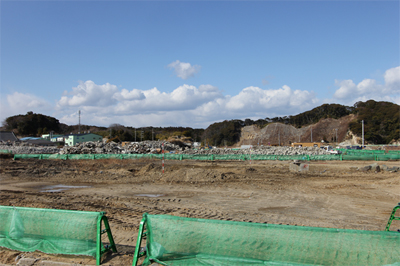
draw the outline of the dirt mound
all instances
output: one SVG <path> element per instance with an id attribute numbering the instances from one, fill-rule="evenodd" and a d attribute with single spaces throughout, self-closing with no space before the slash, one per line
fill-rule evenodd
<path id="1" fill-rule="evenodd" d="M 296 128 L 293 126 L 280 123 L 272 123 L 261 129 L 255 125 L 242 127 L 241 138 L 237 146 L 244 145 L 289 145 L 294 142 L 312 142 L 319 142 L 322 140 L 330 142 L 336 142 L 336 132 L 337 134 L 337 142 L 340 142 L 344 140 L 348 131 L 349 123 L 356 117 L 353 115 L 349 115 L 338 119 L 329 118 L 320 120 L 318 123 L 300 128 Z"/>

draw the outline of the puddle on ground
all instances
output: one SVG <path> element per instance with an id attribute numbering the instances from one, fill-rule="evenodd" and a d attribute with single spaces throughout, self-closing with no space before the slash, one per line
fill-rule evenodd
<path id="1" fill-rule="evenodd" d="M 82 188 L 88 188 L 92 186 L 77 186 L 63 185 L 59 184 L 61 185 L 53 185 L 45 186 L 41 187 L 39 191 L 42 192 L 59 192 L 71 189 Z"/>
<path id="2" fill-rule="evenodd" d="M 148 197 L 161 197 L 165 195 L 163 194 L 136 194 L 133 196 Z"/>

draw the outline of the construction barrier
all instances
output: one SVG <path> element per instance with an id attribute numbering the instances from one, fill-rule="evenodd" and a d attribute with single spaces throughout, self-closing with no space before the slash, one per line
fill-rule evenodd
<path id="1" fill-rule="evenodd" d="M 117 252 L 108 222 L 104 212 L 97 212 L 79 211 L 48 209 L 0 206 L 0 246 L 14 250 L 26 252 L 41 251 L 45 253 L 77 255 L 85 255 L 95 257 L 98 266 L 101 262 L 101 255 L 110 250 Z M 109 247 L 104 247 L 101 240 L 101 235 L 107 232 L 109 243 Z M 106 229 L 102 231 L 102 223 Z"/>
<path id="2" fill-rule="evenodd" d="M 0 154 L 13 154 L 13 152 L 11 150 L 1 149 L 0 150 Z"/>
<path id="3" fill-rule="evenodd" d="M 324 265 L 381 266 L 400 265 L 400 233 L 390 231 L 371 231 L 297 226 L 253 223 L 178 217 L 167 215 L 150 215 L 145 213 L 139 227 L 138 237 L 133 262 L 133 266 L 137 265 L 139 257 L 146 256 L 142 265 L 149 265 L 154 262 L 164 265 L 289 265 L 293 266 L 308 265 Z M 146 238 L 146 249 L 140 253 L 142 238 Z"/>
<path id="4" fill-rule="evenodd" d="M 215 154 L 205 155 L 172 154 L 165 153 L 163 157 L 167 160 L 198 160 L 207 161 L 230 160 L 237 160 L 241 161 L 252 160 L 278 160 L 282 161 L 289 160 L 317 161 L 336 160 L 344 161 L 361 160 L 381 161 L 394 160 L 400 160 L 400 153 L 374 154 L 343 154 L 321 155 L 270 155 L 242 154 L 220 155 Z M 64 160 L 71 159 L 147 159 L 162 159 L 162 154 L 14 154 L 14 159 L 60 159 Z"/>

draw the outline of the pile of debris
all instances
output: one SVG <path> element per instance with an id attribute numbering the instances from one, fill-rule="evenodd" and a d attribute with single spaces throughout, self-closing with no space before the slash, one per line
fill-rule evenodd
<path id="1" fill-rule="evenodd" d="M 168 142 L 156 141 L 143 141 L 141 142 L 134 142 L 128 143 L 123 146 L 121 144 L 114 142 L 105 143 L 101 142 L 86 142 L 77 144 L 74 146 L 66 146 L 59 151 L 59 154 L 153 154 L 162 152 L 162 146 L 164 143 L 164 149 L 166 152 L 173 151 L 181 151 L 185 149 L 180 147 L 177 145 Z"/>
<path id="2" fill-rule="evenodd" d="M 31 143 L 17 141 L 19 142 L 2 142 L 4 141 L 0 142 L 0 150 L 8 150 L 10 153 L 15 154 L 51 154 L 58 153 L 60 149 L 56 147 L 52 146 L 42 146 Z"/>
<path id="3" fill-rule="evenodd" d="M 257 146 L 250 149 L 230 149 L 218 148 L 206 150 L 186 150 L 181 153 L 188 154 L 193 154 L 191 155 L 198 154 L 202 155 L 215 154 L 225 155 L 236 154 L 250 154 L 248 153 L 259 155 L 329 155 L 330 153 L 323 149 L 316 147 L 298 147 L 276 146 Z"/>
<path id="4" fill-rule="evenodd" d="M 79 143 L 74 146 L 65 146 L 61 149 L 53 147 L 45 147 L 36 145 L 31 143 L 19 142 L 4 142 L 0 143 L 0 149 L 7 150 L 14 154 L 52 154 L 56 153 L 61 154 L 152 154 L 161 153 L 164 143 L 164 151 L 193 155 L 208 155 L 212 154 L 221 155 L 242 154 L 271 155 L 326 155 L 331 154 L 327 151 L 317 147 L 297 147 L 275 146 L 256 146 L 251 149 L 237 149 L 219 148 L 194 150 L 186 146 L 163 141 L 144 141 L 140 142 L 123 143 L 126 145 L 121 145 L 120 143 L 112 142 L 107 143 L 101 142 L 87 142 Z"/>

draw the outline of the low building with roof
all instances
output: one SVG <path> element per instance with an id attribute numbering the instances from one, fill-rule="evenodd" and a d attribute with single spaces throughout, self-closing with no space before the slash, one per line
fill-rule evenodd
<path id="1" fill-rule="evenodd" d="M 13 132 L 7 131 L 0 131 L 0 141 L 4 141 L 5 142 L 9 141 L 13 142 L 15 141 L 19 141 L 19 140 L 15 135 Z"/>
<path id="2" fill-rule="evenodd" d="M 103 137 L 99 135 L 91 133 L 85 133 L 83 134 L 71 134 L 67 136 L 65 136 L 65 145 L 72 146 L 73 146 L 79 143 L 93 141 L 102 141 Z"/>

